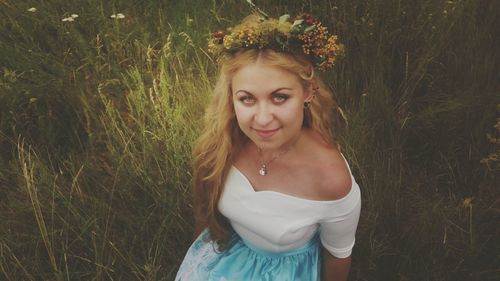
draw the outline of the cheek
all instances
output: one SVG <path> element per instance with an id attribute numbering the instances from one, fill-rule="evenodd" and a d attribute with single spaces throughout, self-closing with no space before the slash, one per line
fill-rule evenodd
<path id="1" fill-rule="evenodd" d="M 298 123 L 302 124 L 303 114 L 303 105 L 301 104 L 294 104 L 290 106 L 279 111 L 278 115 L 281 120 L 288 123 Z"/>
<path id="2" fill-rule="evenodd" d="M 245 124 L 251 121 L 252 115 L 252 111 L 251 109 L 240 104 L 235 104 L 234 107 L 236 118 L 240 127 Z"/>

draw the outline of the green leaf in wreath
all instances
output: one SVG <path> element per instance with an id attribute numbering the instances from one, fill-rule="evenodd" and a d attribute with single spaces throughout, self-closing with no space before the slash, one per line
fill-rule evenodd
<path id="1" fill-rule="evenodd" d="M 310 26 L 306 28 L 305 27 L 304 33 L 306 33 L 315 29 L 316 27 L 316 25 L 312 25 Z"/>
<path id="2" fill-rule="evenodd" d="M 290 17 L 290 15 L 288 14 L 284 14 L 286 15 L 282 15 L 279 19 L 279 22 L 282 23 L 287 22 Z"/>
<path id="3" fill-rule="evenodd" d="M 293 28 L 302 24 L 304 21 L 303 19 L 298 19 L 297 21 L 296 19 L 292 25 L 292 29 Z"/>

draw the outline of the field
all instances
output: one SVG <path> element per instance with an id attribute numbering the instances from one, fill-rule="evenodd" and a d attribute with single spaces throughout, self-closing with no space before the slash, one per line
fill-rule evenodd
<path id="1" fill-rule="evenodd" d="M 202 111 L 211 95 L 217 68 L 206 52 L 207 34 L 235 23 L 251 12 L 245 0 L 142 1 L 136 0 L 84 0 L 62 1 L 0 0 L 0 280 L 173 280 L 178 266 L 192 239 L 193 222 L 191 211 L 191 146 L 200 132 Z M 371 0 L 305 1 L 255 0 L 255 4 L 272 16 L 310 12 L 336 33 L 347 51 L 334 69 L 323 75 L 349 119 L 349 126 L 341 138 L 343 150 L 361 187 L 363 206 L 349 280 L 500 280 L 500 186 L 498 182 L 500 167 L 500 31 L 500 1 L 490 0 Z"/>

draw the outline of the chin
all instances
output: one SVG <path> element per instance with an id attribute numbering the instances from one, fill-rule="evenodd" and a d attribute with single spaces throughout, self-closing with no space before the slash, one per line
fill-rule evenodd
<path id="1" fill-rule="evenodd" d="M 253 142 L 260 148 L 264 150 L 270 150 L 279 149 L 283 144 L 282 142 L 271 140 L 260 140 L 256 142 Z"/>

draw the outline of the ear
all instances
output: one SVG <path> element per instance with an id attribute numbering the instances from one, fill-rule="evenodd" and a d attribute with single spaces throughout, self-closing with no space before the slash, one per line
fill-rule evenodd
<path id="1" fill-rule="evenodd" d="M 310 85 L 305 89 L 304 96 L 304 102 L 311 102 L 314 97 L 314 89 L 313 84 L 315 83 L 310 83 Z"/>

